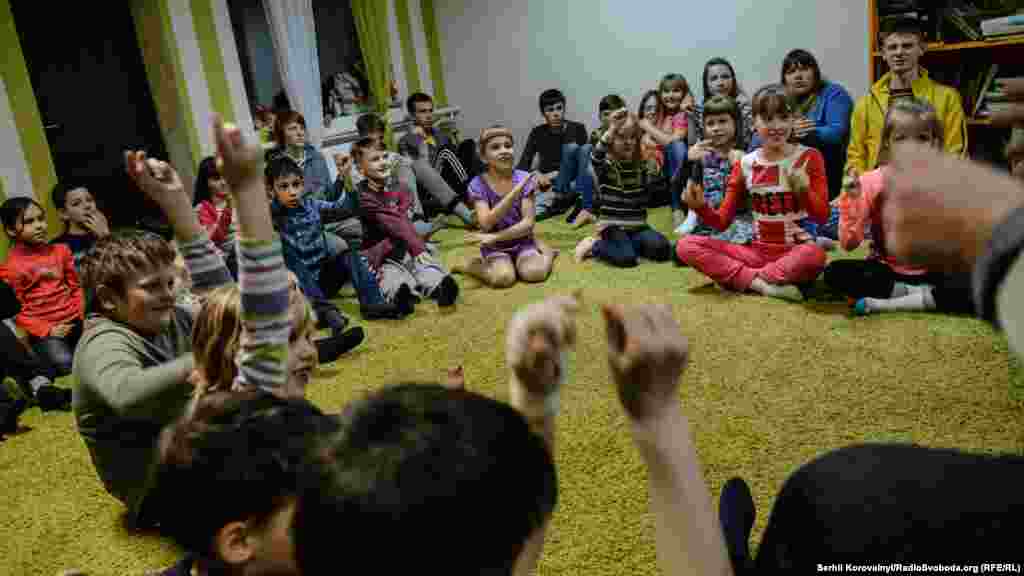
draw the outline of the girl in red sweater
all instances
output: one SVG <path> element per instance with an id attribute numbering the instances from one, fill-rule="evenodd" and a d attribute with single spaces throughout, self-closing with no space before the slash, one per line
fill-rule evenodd
<path id="1" fill-rule="evenodd" d="M 0 208 L 0 215 L 5 231 L 14 244 L 6 261 L 0 265 L 0 278 L 13 288 L 23 308 L 15 320 L 17 325 L 27 333 L 33 349 L 42 361 L 52 365 L 59 376 L 70 374 L 74 348 L 81 334 L 84 305 L 83 294 L 75 268 L 73 256 L 66 244 L 47 244 L 47 225 L 44 209 L 35 201 L 25 196 L 8 199 Z"/>
<path id="2" fill-rule="evenodd" d="M 224 262 L 233 278 L 237 280 L 236 231 L 233 206 L 231 204 L 229 190 L 226 180 L 219 174 L 214 157 L 206 157 L 199 165 L 194 190 L 193 203 L 200 223 L 207 232 L 211 240 L 221 253 Z"/>

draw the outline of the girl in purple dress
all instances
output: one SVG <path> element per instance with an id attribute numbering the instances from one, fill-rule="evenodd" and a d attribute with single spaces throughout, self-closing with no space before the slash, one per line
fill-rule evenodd
<path id="1" fill-rule="evenodd" d="M 514 143 L 511 131 L 499 124 L 483 130 L 479 139 L 480 155 L 487 166 L 487 171 L 473 179 L 468 186 L 468 197 L 474 208 L 481 232 L 468 235 L 471 242 L 480 244 L 481 255 L 472 259 L 467 264 L 454 266 L 452 272 L 467 274 L 493 287 L 501 288 L 513 285 L 517 279 L 530 283 L 543 282 L 549 276 L 558 253 L 535 238 L 533 232 L 535 220 L 535 174 L 514 169 Z"/>

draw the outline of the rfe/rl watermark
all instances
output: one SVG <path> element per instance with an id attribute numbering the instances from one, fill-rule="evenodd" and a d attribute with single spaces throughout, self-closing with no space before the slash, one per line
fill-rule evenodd
<path id="1" fill-rule="evenodd" d="M 896 574 L 917 574 L 922 573 L 935 574 L 958 573 L 975 574 L 1022 573 L 1022 563 L 945 564 L 908 563 L 872 564 L 837 563 L 824 564 L 818 563 L 816 572 L 835 573 L 873 573 Z"/>

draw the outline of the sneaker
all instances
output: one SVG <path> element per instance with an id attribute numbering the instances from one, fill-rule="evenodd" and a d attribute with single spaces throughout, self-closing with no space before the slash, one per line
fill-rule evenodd
<path id="1" fill-rule="evenodd" d="M 18 425 L 17 421 L 22 412 L 27 408 L 28 404 L 25 399 L 19 397 L 8 403 L 0 404 L 0 436 L 7 434 L 13 434 L 17 432 Z"/>
<path id="2" fill-rule="evenodd" d="M 395 304 L 389 303 L 380 303 L 378 304 L 365 304 L 360 306 L 360 313 L 363 319 L 367 320 L 388 319 L 396 319 L 404 317 L 400 310 Z"/>
<path id="3" fill-rule="evenodd" d="M 37 403 L 43 412 L 47 412 L 56 410 L 61 411 L 70 411 L 72 400 L 72 390 L 51 385 L 47 385 L 39 388 L 36 392 L 36 399 Z"/>
<path id="4" fill-rule="evenodd" d="M 597 236 L 589 236 L 584 238 L 579 242 L 574 250 L 574 260 L 578 263 L 591 256 L 593 247 L 597 240 Z"/>
<path id="5" fill-rule="evenodd" d="M 452 276 L 447 275 L 435 289 L 431 296 L 436 300 L 439 306 L 445 307 L 453 305 L 457 298 L 459 291 L 459 287 Z"/>
<path id="6" fill-rule="evenodd" d="M 870 314 L 871 310 L 867 307 L 865 298 L 861 298 L 856 301 L 853 307 L 853 311 L 856 316 L 866 316 Z"/>
<path id="7" fill-rule="evenodd" d="M 346 328 L 349 322 L 348 318 L 343 315 L 335 306 L 332 305 L 328 306 L 322 306 L 317 315 L 317 320 L 316 329 L 322 329 L 329 328 L 335 332 L 341 332 Z"/>
<path id="8" fill-rule="evenodd" d="M 393 303 L 398 309 L 402 317 L 412 314 L 415 310 L 415 306 L 420 300 L 413 292 L 408 284 L 402 284 L 396 293 L 393 299 Z"/>
<path id="9" fill-rule="evenodd" d="M 696 228 L 699 222 L 696 212 L 690 210 L 687 214 L 683 222 L 674 229 L 674 234 L 678 236 L 687 235 L 693 232 Z"/>
<path id="10" fill-rule="evenodd" d="M 315 343 L 317 348 L 319 364 L 327 364 L 335 361 L 342 355 L 350 351 L 362 343 L 365 338 L 365 332 L 362 328 L 357 326 L 341 333 L 337 333 L 329 337 L 317 340 Z"/>
<path id="11" fill-rule="evenodd" d="M 734 571 L 739 574 L 746 565 L 749 559 L 749 539 L 756 515 L 756 508 L 748 485 L 741 478 L 735 477 L 726 482 L 722 490 L 719 501 L 719 516 L 720 522 L 726 542 L 728 551 L 733 563 Z"/>

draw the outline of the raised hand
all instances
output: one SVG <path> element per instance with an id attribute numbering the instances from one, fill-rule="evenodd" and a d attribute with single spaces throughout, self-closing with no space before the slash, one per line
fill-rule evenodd
<path id="1" fill-rule="evenodd" d="M 110 232 L 108 221 L 101 211 L 96 210 L 86 215 L 81 225 L 91 232 L 94 237 L 103 238 L 109 236 Z"/>
<path id="2" fill-rule="evenodd" d="M 602 310 L 606 324 L 608 347 L 608 360 L 619 398 L 628 416 L 636 422 L 651 422 L 678 405 L 678 390 L 681 376 L 688 361 L 688 344 L 670 310 L 666 305 L 649 305 L 627 308 L 617 305 L 603 305 Z"/>
<path id="3" fill-rule="evenodd" d="M 698 210 L 705 206 L 706 203 L 704 197 L 704 186 L 701 184 L 688 179 L 683 199 L 689 208 L 693 210 Z"/>
<path id="4" fill-rule="evenodd" d="M 125 161 L 127 173 L 141 190 L 159 206 L 166 211 L 166 207 L 184 200 L 190 205 L 192 201 L 185 196 L 185 188 L 176 170 L 165 162 L 154 159 L 149 159 L 144 151 L 125 151 Z"/>
<path id="5" fill-rule="evenodd" d="M 580 294 L 576 293 L 572 296 L 556 296 L 530 305 L 516 313 L 508 325 L 506 333 L 506 361 L 515 378 L 527 394 L 536 398 L 541 398 L 555 391 L 563 378 L 565 368 L 562 364 L 563 353 L 575 343 L 576 335 L 575 315 L 580 305 Z"/>
<path id="6" fill-rule="evenodd" d="M 858 200 L 861 196 L 861 191 L 859 178 L 848 175 L 844 177 L 842 184 L 842 193 L 846 195 L 847 198 L 851 200 Z"/>
<path id="7" fill-rule="evenodd" d="M 804 160 L 788 171 L 785 175 L 786 180 L 790 190 L 798 195 L 802 195 L 808 191 L 810 186 L 810 182 L 806 166 L 808 161 Z"/>
<path id="8" fill-rule="evenodd" d="M 713 142 L 709 139 L 705 139 L 696 143 L 691 147 L 689 149 L 687 155 L 689 160 L 694 161 L 701 161 L 713 148 Z"/>
<path id="9" fill-rule="evenodd" d="M 263 176 L 264 149 L 257 139 L 244 137 L 240 129 L 232 124 L 226 124 L 219 115 L 214 115 L 212 126 L 213 132 L 213 138 L 217 148 L 217 161 L 218 169 L 228 184 L 232 194 L 238 196 L 244 189 L 249 188 L 255 183 L 262 186 Z"/>

